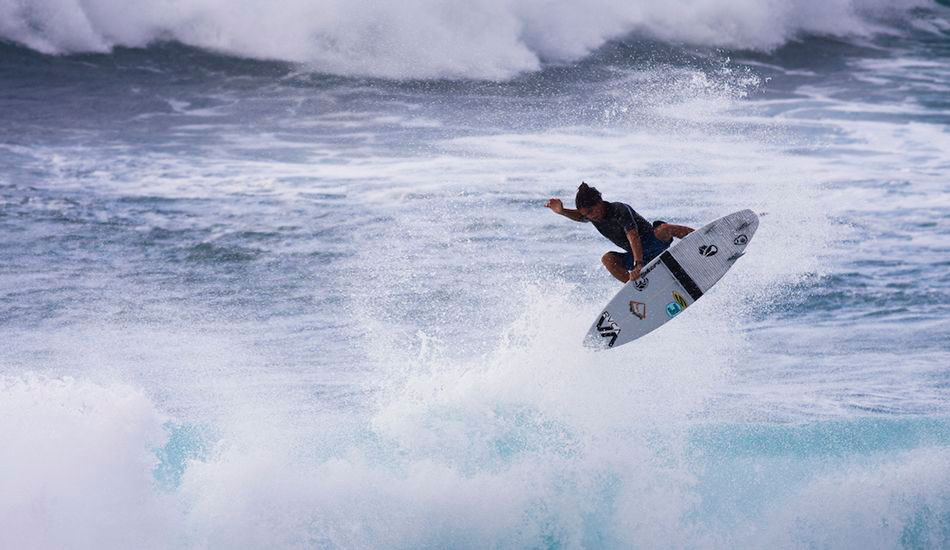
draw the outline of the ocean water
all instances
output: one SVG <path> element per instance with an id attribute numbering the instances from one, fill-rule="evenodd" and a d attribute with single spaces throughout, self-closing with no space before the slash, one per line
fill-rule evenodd
<path id="1" fill-rule="evenodd" d="M 945 2 L 821 1 L 497 2 L 212 1 L 144 2 L 40 0 L 0 4 L 0 549 L 449 548 L 950 548 L 950 9 Z M 762 220 L 747 253 L 715 288 L 674 322 L 630 345 L 603 353 L 584 349 L 580 338 L 618 286 L 598 262 L 610 245 L 588 226 L 572 223 L 542 207 L 550 196 L 570 202 L 582 179 L 652 218 L 695 226 L 738 209 L 753 208 Z"/>

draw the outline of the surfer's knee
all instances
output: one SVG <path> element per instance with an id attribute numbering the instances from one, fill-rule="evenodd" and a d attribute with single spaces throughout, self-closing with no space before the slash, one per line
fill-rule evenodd
<path id="1" fill-rule="evenodd" d="M 660 223 L 654 227 L 654 232 L 656 237 L 660 240 L 665 242 L 670 241 L 673 237 L 673 228 L 670 224 L 664 223 Z"/>
<path id="2" fill-rule="evenodd" d="M 681 239 L 694 230 L 689 227 L 661 222 L 654 224 L 654 233 L 658 239 L 664 242 L 669 242 L 674 236 Z"/>
<path id="3" fill-rule="evenodd" d="M 609 268 L 616 265 L 620 264 L 620 255 L 617 253 L 612 251 L 604 254 L 601 259 L 604 266 Z"/>

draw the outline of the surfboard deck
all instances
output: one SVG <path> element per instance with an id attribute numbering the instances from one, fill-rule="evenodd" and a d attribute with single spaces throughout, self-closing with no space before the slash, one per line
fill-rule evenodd
<path id="1" fill-rule="evenodd" d="M 638 279 L 627 282 L 596 318 L 583 341 L 587 346 L 606 349 L 620 346 L 648 334 L 680 314 L 709 290 L 732 266 L 745 253 L 745 249 L 758 227 L 758 217 L 750 210 L 742 210 L 715 220 L 691 233 L 644 266 Z"/>

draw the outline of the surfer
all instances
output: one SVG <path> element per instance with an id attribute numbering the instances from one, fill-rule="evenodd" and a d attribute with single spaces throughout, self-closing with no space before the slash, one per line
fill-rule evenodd
<path id="1" fill-rule="evenodd" d="M 632 281 L 639 278 L 642 267 L 659 255 L 671 245 L 673 237 L 682 238 L 694 230 L 688 227 L 656 221 L 651 224 L 627 204 L 619 202 L 605 202 L 597 189 L 582 182 L 578 189 L 575 199 L 576 210 L 564 208 L 561 200 L 556 198 L 549 199 L 545 206 L 556 213 L 578 222 L 591 222 L 602 235 L 624 250 L 624 253 L 609 251 L 603 255 L 602 262 L 609 272 L 617 279 L 622 282 Z"/>

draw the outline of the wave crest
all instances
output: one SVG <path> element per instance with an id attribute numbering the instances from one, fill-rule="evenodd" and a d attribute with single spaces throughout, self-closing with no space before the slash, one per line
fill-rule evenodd
<path id="1" fill-rule="evenodd" d="M 769 50 L 805 33 L 846 36 L 865 35 L 876 30 L 872 19 L 885 11 L 891 13 L 929 4 L 921 0 L 890 2 L 883 0 L 802 0 L 795 2 L 748 0 L 670 0 L 666 2 L 595 0 L 576 1 L 526 0 L 411 0 L 391 4 L 362 0 L 287 0 L 277 8 L 267 0 L 248 0 L 237 6 L 223 0 L 144 0 L 133 5 L 121 0 L 37 0 L 29 2 L 0 2 L 0 37 L 45 53 L 107 52 L 115 46 L 142 47 L 159 40 L 170 40 L 239 56 L 307 63 L 319 71 L 343 75 L 394 78 L 453 78 L 504 79 L 540 68 L 542 62 L 568 62 L 580 59 L 606 42 L 632 33 L 660 40 L 716 47 Z"/>

